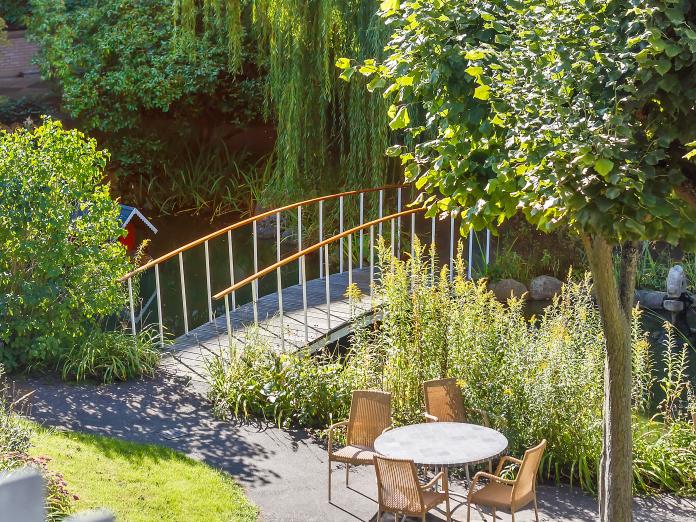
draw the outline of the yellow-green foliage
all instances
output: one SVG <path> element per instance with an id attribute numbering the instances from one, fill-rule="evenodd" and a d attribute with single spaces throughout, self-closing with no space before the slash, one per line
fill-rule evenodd
<path id="1" fill-rule="evenodd" d="M 384 151 L 387 146 L 386 105 L 381 96 L 366 93 L 362 82 L 347 83 L 338 80 L 340 72 L 333 65 L 340 56 L 366 57 L 381 56 L 387 30 L 376 16 L 377 4 L 368 0 L 214 0 L 174 0 L 174 13 L 182 35 L 196 34 L 201 38 L 224 39 L 229 50 L 229 69 L 241 69 L 243 57 L 242 48 L 248 47 L 256 65 L 267 69 L 267 113 L 277 124 L 276 162 L 285 196 L 294 197 L 309 190 L 327 190 L 327 183 L 333 186 L 370 186 L 384 181 L 386 166 Z M 340 179 L 324 175 L 334 153 L 338 153 L 339 165 L 346 174 Z"/>
<path id="2" fill-rule="evenodd" d="M 539 317 L 526 318 L 522 301 L 498 302 L 484 281 L 469 281 L 460 255 L 451 282 L 447 269 L 432 273 L 434 258 L 417 244 L 414 259 L 403 261 L 391 258 L 388 249 L 382 249 L 380 279 L 374 291 L 382 307 L 382 322 L 356 329 L 345 358 L 337 359 L 326 353 L 314 358 L 302 353 L 277 355 L 266 345 L 256 344 L 212 366 L 213 399 L 221 411 L 283 419 L 283 424 L 326 426 L 330 421 L 345 418 L 353 389 L 378 388 L 393 393 L 393 417 L 397 425 L 423 422 L 422 382 L 441 377 L 457 377 L 467 406 L 488 411 L 493 425 L 508 437 L 510 453 L 517 454 L 544 438 L 549 440 L 541 470 L 544 477 L 575 483 L 595 492 L 601 441 L 605 339 L 588 277 L 566 283 L 562 292 Z M 688 494 L 696 493 L 696 435 L 680 414 L 670 413 L 668 427 L 661 422 L 642 420 L 653 381 L 649 346 L 635 314 L 633 328 L 635 454 L 635 489 L 644 492 L 665 490 Z M 682 392 L 679 358 L 664 387 Z"/>

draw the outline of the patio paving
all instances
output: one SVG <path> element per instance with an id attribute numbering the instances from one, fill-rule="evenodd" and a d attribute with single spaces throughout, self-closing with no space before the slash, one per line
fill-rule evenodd
<path id="1" fill-rule="evenodd" d="M 270 522 L 351 521 L 376 521 L 376 491 L 374 473 L 370 467 L 351 471 L 351 489 L 345 488 L 343 469 L 334 474 L 333 503 L 329 504 L 326 498 L 327 459 L 325 447 L 301 431 L 287 431 L 260 424 L 221 421 L 215 418 L 207 401 L 182 379 L 161 373 L 156 378 L 109 386 L 69 385 L 57 381 L 21 380 L 18 385 L 35 390 L 30 416 L 42 424 L 59 428 L 111 436 L 139 442 L 159 444 L 173 448 L 231 474 L 246 490 L 250 498 L 261 508 L 261 520 Z M 539 485 L 540 520 L 577 522 L 596 520 L 596 500 L 578 490 L 563 486 Z M 696 520 L 696 500 L 663 496 L 636 499 L 634 517 L 636 521 L 658 520 L 671 522 Z M 515 518 L 519 521 L 534 520 L 533 510 L 524 510 Z M 466 507 L 454 512 L 454 520 L 466 520 Z M 498 520 L 510 520 L 509 515 L 498 511 Z M 428 520 L 438 520 L 445 517 L 434 512 Z M 464 491 L 458 483 L 454 488 L 455 493 Z M 393 516 L 384 515 L 383 521 L 394 520 Z M 475 511 L 472 520 L 483 520 Z"/>

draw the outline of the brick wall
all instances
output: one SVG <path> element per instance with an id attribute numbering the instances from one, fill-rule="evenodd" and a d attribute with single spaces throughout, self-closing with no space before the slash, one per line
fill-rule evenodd
<path id="1" fill-rule="evenodd" d="M 28 42 L 25 38 L 25 31 L 11 31 L 7 33 L 8 37 L 7 43 L 0 45 L 0 78 L 18 77 L 25 74 L 38 73 L 38 68 L 30 62 L 39 47 L 36 44 Z"/>

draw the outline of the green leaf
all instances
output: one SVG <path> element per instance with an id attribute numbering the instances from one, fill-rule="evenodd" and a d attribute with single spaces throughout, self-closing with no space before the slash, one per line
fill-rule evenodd
<path id="1" fill-rule="evenodd" d="M 350 65 L 351 63 L 350 59 L 346 58 L 340 58 L 336 61 L 335 66 L 341 69 L 346 69 L 351 66 Z"/>
<path id="2" fill-rule="evenodd" d="M 482 67 L 478 66 L 470 66 L 465 69 L 465 72 L 471 76 L 475 77 L 479 77 L 483 72 L 484 71 Z"/>
<path id="3" fill-rule="evenodd" d="M 667 59 L 662 59 L 658 61 L 657 61 L 655 65 L 655 68 L 660 75 L 664 75 L 665 74 L 671 69 L 672 65 L 671 61 Z"/>
<path id="4" fill-rule="evenodd" d="M 390 122 L 389 125 L 392 130 L 398 130 L 407 127 L 410 122 L 410 119 L 407 108 L 404 106 L 400 106 L 394 117 Z"/>
<path id="5" fill-rule="evenodd" d="M 474 94 L 474 98 L 476 98 L 482 100 L 488 100 L 490 97 L 490 87 L 486 85 L 480 85 L 475 89 Z"/>
<path id="6" fill-rule="evenodd" d="M 614 167 L 614 163 L 610 160 L 605 158 L 602 158 L 594 162 L 593 169 L 602 176 L 605 177 L 611 172 Z"/>

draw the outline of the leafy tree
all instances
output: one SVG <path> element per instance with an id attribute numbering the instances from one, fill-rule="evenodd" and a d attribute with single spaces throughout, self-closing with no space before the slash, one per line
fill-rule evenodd
<path id="1" fill-rule="evenodd" d="M 101 183 L 108 155 L 96 149 L 96 142 L 77 131 L 66 131 L 59 122 L 48 120 L 33 130 L 20 129 L 12 133 L 0 131 L 0 362 L 9 370 L 29 367 L 54 368 L 63 355 L 99 330 L 99 319 L 122 311 L 127 301 L 123 286 L 117 280 L 130 270 L 130 262 L 124 248 L 117 240 L 123 232 L 118 219 L 119 207 L 109 194 L 109 187 Z"/>
<path id="2" fill-rule="evenodd" d="M 235 70 L 240 67 L 239 50 L 249 46 L 255 50 L 254 62 L 264 73 L 267 115 L 276 123 L 277 137 L 275 151 L 277 173 L 284 193 L 293 200 L 309 191 L 322 193 L 343 186 L 373 186 L 383 183 L 387 175 L 387 166 L 383 152 L 388 144 L 389 135 L 382 123 L 387 106 L 380 97 L 366 96 L 364 89 L 358 82 L 348 85 L 338 80 L 338 73 L 332 65 L 337 57 L 349 54 L 357 58 L 367 58 L 381 53 L 387 35 L 376 14 L 376 3 L 372 0 L 222 0 L 188 1 L 169 0 L 175 10 L 180 34 L 194 36 L 199 40 L 214 37 L 227 42 L 229 67 Z M 339 167 L 342 176 L 336 176 L 332 167 Z"/>
<path id="3" fill-rule="evenodd" d="M 29 20 L 29 34 L 40 44 L 39 63 L 43 77 L 55 79 L 62 90 L 63 108 L 86 130 L 104 141 L 114 155 L 112 166 L 139 173 L 161 172 L 162 163 L 181 148 L 181 138 L 194 138 L 210 129 L 214 121 L 243 125 L 258 118 L 262 110 L 260 82 L 252 75 L 234 75 L 226 66 L 226 47 L 217 40 L 176 37 L 169 0 L 100 0 L 94 1 L 32 0 L 32 14 Z"/>
<path id="4" fill-rule="evenodd" d="M 403 132 L 404 144 L 388 149 L 390 155 L 400 156 L 408 178 L 424 191 L 418 200 L 429 207 L 429 214 L 458 213 L 476 229 L 494 226 L 520 212 L 539 229 L 547 232 L 565 224 L 581 238 L 590 263 L 606 340 L 604 436 L 600 477 L 600 513 L 602 520 L 622 521 L 631 519 L 631 369 L 630 316 L 634 298 L 638 240 L 663 239 L 686 248 L 696 247 L 696 173 L 684 156 L 696 133 L 696 10 L 689 1 L 675 0 L 636 2 L 612 0 L 438 0 L 412 1 L 384 0 L 380 13 L 393 32 L 387 48 L 388 57 L 380 63 L 338 60 L 346 78 L 357 71 L 370 78 L 368 89 L 381 91 L 390 102 L 390 128 Z M 616 263 L 612 255 L 615 249 L 622 251 Z"/>

